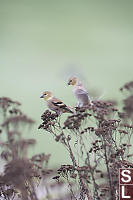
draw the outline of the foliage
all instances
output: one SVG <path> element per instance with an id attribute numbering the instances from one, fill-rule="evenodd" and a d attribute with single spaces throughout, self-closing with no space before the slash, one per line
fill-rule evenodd
<path id="1" fill-rule="evenodd" d="M 41 117 L 43 122 L 39 127 L 39 129 L 43 129 L 51 134 L 54 138 L 56 142 L 62 143 L 69 153 L 72 163 L 73 164 L 63 165 L 58 170 L 58 174 L 53 178 L 59 181 L 64 178 L 68 184 L 71 192 L 71 199 L 87 200 L 115 200 L 119 195 L 118 187 L 119 185 L 118 180 L 119 168 L 129 168 L 133 167 L 132 158 L 133 154 L 132 149 L 133 123 L 132 125 L 133 115 L 133 82 L 129 82 L 123 86 L 120 90 L 126 97 L 123 101 L 123 107 L 121 111 L 118 106 L 116 101 L 93 101 L 88 107 L 82 108 L 75 108 L 74 114 L 68 116 L 67 119 L 62 118 L 62 116 L 58 117 L 57 115 L 48 110 L 45 111 Z M 74 186 L 70 184 L 72 180 L 75 182 Z M 76 184 L 78 188 L 75 192 L 75 184 Z"/>
<path id="2" fill-rule="evenodd" d="M 47 168 L 50 156 L 43 153 L 41 154 L 35 155 L 28 159 L 28 152 L 29 148 L 35 145 L 36 141 L 33 139 L 24 139 L 23 135 L 27 127 L 28 133 L 34 123 L 32 119 L 22 113 L 20 109 L 20 103 L 16 101 L 11 100 L 10 98 L 2 97 L 0 100 L 0 109 L 1 119 L 0 130 L 1 136 L 0 141 L 1 161 L 1 165 L 3 160 L 4 164 L 3 173 L 1 171 L 0 178 L 0 199 L 7 200 L 11 199 L 18 200 L 38 200 L 38 184 L 42 181 L 44 182 L 47 177 L 53 172 Z M 43 189 L 47 189 L 45 185 L 43 185 Z M 47 191 L 46 193 L 45 197 L 47 195 Z"/>

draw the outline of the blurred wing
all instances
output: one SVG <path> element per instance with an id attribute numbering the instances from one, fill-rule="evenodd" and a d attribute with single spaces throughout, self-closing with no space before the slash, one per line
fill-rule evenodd
<path id="1" fill-rule="evenodd" d="M 78 89 L 77 88 L 76 93 L 80 95 L 80 94 L 83 95 L 87 95 L 88 97 L 88 92 L 84 89 Z"/>
<path id="2" fill-rule="evenodd" d="M 83 88 L 84 89 L 80 88 L 77 88 L 75 92 L 75 95 L 80 103 L 81 101 L 83 105 L 87 105 L 90 101 L 90 99 L 88 95 L 88 92 Z"/>

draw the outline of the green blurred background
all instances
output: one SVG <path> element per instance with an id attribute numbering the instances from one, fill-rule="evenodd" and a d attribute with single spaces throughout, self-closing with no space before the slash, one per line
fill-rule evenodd
<path id="1" fill-rule="evenodd" d="M 37 121 L 31 133 L 26 137 L 33 137 L 38 140 L 38 145 L 32 149 L 32 153 L 44 152 L 52 154 L 51 165 L 57 165 L 67 163 L 68 159 L 68 154 L 60 144 L 56 144 L 51 136 L 43 131 L 37 129 L 41 121 L 40 117 L 46 108 L 45 103 L 39 98 L 41 93 L 45 90 L 50 90 L 69 105 L 75 105 L 75 99 L 73 98 L 71 88 L 66 86 L 66 80 L 72 74 L 79 75 L 84 81 L 88 89 L 94 89 L 104 93 L 104 98 L 119 98 L 120 94 L 118 88 L 126 82 L 133 79 L 133 1 L 113 0 L 95 0 L 93 1 L 85 0 L 0 0 L 0 96 L 7 96 L 12 98 L 21 102 L 23 111 Z"/>

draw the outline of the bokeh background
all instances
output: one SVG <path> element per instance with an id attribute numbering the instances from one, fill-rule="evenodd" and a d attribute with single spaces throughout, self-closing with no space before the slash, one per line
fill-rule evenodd
<path id="1" fill-rule="evenodd" d="M 72 88 L 66 86 L 66 80 L 70 75 L 75 74 L 82 78 L 88 90 L 92 90 L 101 91 L 98 93 L 104 93 L 104 98 L 120 98 L 119 88 L 126 82 L 133 79 L 133 1 L 99 0 L 92 1 L 84 0 L 0 0 L 0 96 L 5 96 L 10 97 L 21 102 L 23 111 L 34 119 L 36 123 L 31 133 L 28 133 L 26 137 L 32 137 L 36 139 L 38 143 L 36 147 L 32 149 L 32 153 L 36 153 L 43 152 L 52 154 L 52 156 L 50 164 L 56 166 L 68 162 L 68 154 L 61 145 L 56 143 L 51 136 L 42 130 L 37 130 L 41 121 L 40 117 L 46 108 L 44 101 L 39 98 L 41 93 L 45 90 L 50 90 L 69 105 L 75 105 L 75 100 L 72 95 Z"/>

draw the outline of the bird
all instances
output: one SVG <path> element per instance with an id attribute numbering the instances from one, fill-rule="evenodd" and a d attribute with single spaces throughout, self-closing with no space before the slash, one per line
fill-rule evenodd
<path id="1" fill-rule="evenodd" d="M 68 80 L 68 85 L 72 85 L 73 87 L 73 93 L 78 102 L 77 105 L 77 107 L 85 107 L 89 105 L 90 103 L 91 105 L 91 101 L 87 91 L 84 87 L 82 83 L 78 78 L 79 77 L 74 76 L 72 78 L 71 76 Z"/>
<path id="2" fill-rule="evenodd" d="M 53 92 L 47 91 L 46 91 L 39 97 L 42 98 L 46 101 L 46 103 L 49 109 L 55 112 L 56 112 L 56 113 L 58 116 L 62 114 L 63 113 L 73 113 L 67 105 L 63 103 L 60 99 L 56 98 L 52 93 Z"/>

